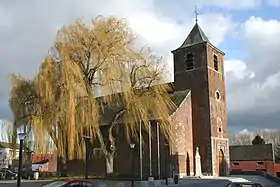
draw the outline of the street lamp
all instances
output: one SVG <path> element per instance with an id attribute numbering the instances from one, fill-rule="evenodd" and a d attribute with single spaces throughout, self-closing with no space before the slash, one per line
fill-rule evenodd
<path id="1" fill-rule="evenodd" d="M 132 151 L 131 152 L 131 158 L 132 156 L 131 161 L 131 167 L 133 176 L 132 174 L 132 176 L 131 187 L 134 187 L 134 177 L 133 179 L 134 175 L 134 159 L 133 152 L 135 147 L 135 143 L 132 141 L 131 140 L 130 147 Z"/>
<path id="2" fill-rule="evenodd" d="M 19 155 L 18 170 L 17 183 L 17 187 L 20 187 L 21 185 L 21 180 L 22 164 L 22 158 L 23 146 L 23 142 L 26 135 L 25 133 L 19 133 L 18 136 L 20 140 L 19 151 Z"/>
<path id="3" fill-rule="evenodd" d="M 88 179 L 88 168 L 89 154 L 89 144 L 90 136 L 83 135 L 85 136 L 83 136 L 85 143 L 86 148 L 85 159 L 85 179 Z"/>

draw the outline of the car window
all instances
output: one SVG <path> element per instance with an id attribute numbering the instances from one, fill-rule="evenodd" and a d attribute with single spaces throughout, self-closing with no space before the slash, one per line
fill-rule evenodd
<path id="1" fill-rule="evenodd" d="M 67 187 L 81 187 L 80 184 L 80 182 L 72 182 L 69 184 L 67 184 Z"/>
<path id="2" fill-rule="evenodd" d="M 44 185 L 41 187 L 61 187 L 67 183 L 64 181 L 54 181 L 56 182 L 51 182 Z"/>
<path id="3" fill-rule="evenodd" d="M 82 187 L 93 187 L 93 184 L 89 182 L 82 182 Z"/>

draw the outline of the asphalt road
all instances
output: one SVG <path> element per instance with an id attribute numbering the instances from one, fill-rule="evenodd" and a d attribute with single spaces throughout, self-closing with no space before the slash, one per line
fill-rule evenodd
<path id="1" fill-rule="evenodd" d="M 31 181 L 25 182 L 26 181 L 22 182 L 21 187 L 41 187 L 44 183 L 45 185 L 46 181 L 40 182 L 42 181 Z M 16 181 L 0 181 L 0 187 L 16 187 Z"/>
<path id="2" fill-rule="evenodd" d="M 237 176 L 233 177 L 229 177 L 210 179 L 189 179 L 181 180 L 179 185 L 177 186 L 188 187 L 225 187 L 229 182 L 233 180 L 237 181 L 241 179 L 241 180 L 245 180 L 262 184 L 265 187 L 280 187 L 280 184 L 279 186 L 273 182 L 259 176 Z M 46 181 L 23 181 L 21 187 L 40 187 L 44 184 L 48 182 Z M 16 181 L 0 181 L 0 187 L 16 187 Z M 116 186 L 117 181 L 107 181 L 108 185 L 107 187 L 116 187 L 117 185 Z M 129 181 L 126 182 L 125 183 L 125 187 L 131 187 L 129 186 L 131 185 Z M 102 181 L 93 181 L 97 184 L 101 182 Z M 170 187 L 175 187 L 175 185 L 170 185 Z M 136 184 L 135 184 L 136 187 L 140 186 Z M 99 185 L 96 186 L 99 187 Z"/>

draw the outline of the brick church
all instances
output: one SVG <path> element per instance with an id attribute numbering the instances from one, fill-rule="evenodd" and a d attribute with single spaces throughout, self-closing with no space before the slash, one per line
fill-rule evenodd
<path id="1" fill-rule="evenodd" d="M 215 176 L 227 175 L 229 166 L 229 158 L 228 131 L 227 122 L 225 88 L 224 65 L 223 59 L 224 53 L 210 42 L 200 27 L 197 22 L 181 46 L 172 52 L 174 57 L 174 86 L 175 92 L 188 92 L 185 99 L 180 106 L 188 108 L 192 115 L 186 120 L 181 118 L 181 123 L 177 123 L 178 128 L 175 132 L 179 131 L 185 135 L 185 141 L 177 135 L 180 140 L 175 147 L 178 149 L 172 150 L 173 154 L 177 153 L 179 157 L 179 163 L 178 174 L 185 175 L 185 171 L 189 170 L 184 165 L 195 165 L 192 163 L 183 164 L 187 157 L 193 157 L 197 146 L 201 157 L 202 171 L 203 173 Z M 179 114 L 172 114 L 179 118 L 183 117 L 186 110 Z M 190 173 L 192 173 L 194 167 L 190 167 Z M 190 162 L 194 162 L 194 158 L 190 158 Z M 189 149 L 182 147 L 189 147 Z"/>
<path id="2" fill-rule="evenodd" d="M 116 140 L 117 148 L 117 152 L 114 159 L 114 175 L 121 177 L 130 176 L 137 177 L 142 180 L 146 179 L 150 176 L 157 178 L 164 178 L 171 177 L 174 172 L 182 176 L 191 176 L 195 174 L 195 151 L 198 146 L 201 159 L 202 173 L 208 175 L 219 176 L 228 174 L 229 158 L 228 131 L 226 113 L 225 84 L 223 57 L 224 53 L 212 44 L 197 23 L 196 23 L 184 42 L 181 46 L 172 52 L 174 57 L 174 74 L 173 91 L 171 95 L 173 101 L 177 107 L 174 111 L 170 111 L 171 124 L 175 140 L 171 143 L 167 142 L 162 134 L 155 120 L 151 120 L 151 136 L 146 132 L 142 132 L 142 139 L 144 143 L 137 142 L 133 148 L 121 135 Z M 101 161 L 100 158 L 92 157 L 90 161 L 90 174 L 102 176 L 105 172 L 105 161 Z M 79 173 L 83 174 L 85 164 L 81 163 L 81 168 L 75 163 L 67 165 L 68 171 L 75 171 L 75 174 Z"/>

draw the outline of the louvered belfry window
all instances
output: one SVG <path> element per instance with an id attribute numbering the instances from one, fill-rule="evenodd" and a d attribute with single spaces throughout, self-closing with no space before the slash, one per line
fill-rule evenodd
<path id="1" fill-rule="evenodd" d="M 188 53 L 186 56 L 186 70 L 190 70 L 194 68 L 194 57 L 193 53 Z"/>

